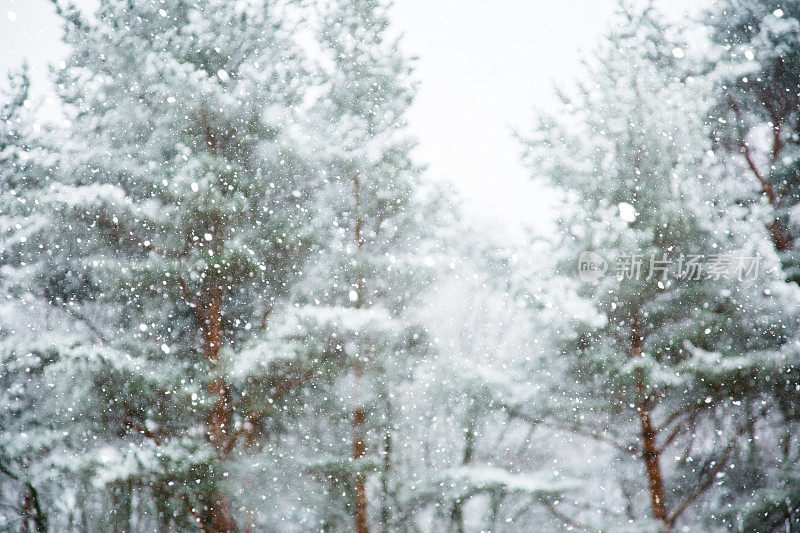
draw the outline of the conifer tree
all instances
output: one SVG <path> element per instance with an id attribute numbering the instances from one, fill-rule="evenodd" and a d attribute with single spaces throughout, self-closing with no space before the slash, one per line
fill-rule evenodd
<path id="1" fill-rule="evenodd" d="M 574 98 L 566 98 L 560 116 L 543 116 L 535 133 L 527 141 L 527 159 L 534 173 L 565 192 L 559 222 L 564 274 L 571 270 L 575 277 L 584 251 L 605 257 L 610 272 L 580 289 L 604 320 L 603 325 L 583 328 L 576 342 L 565 344 L 564 353 L 571 362 L 564 396 L 575 398 L 574 420 L 564 408 L 550 414 L 559 422 L 589 434 L 638 459 L 643 477 L 633 498 L 633 509 L 641 509 L 638 494 L 648 494 L 648 518 L 661 529 L 671 529 L 736 464 L 732 459 L 746 447 L 748 428 L 754 421 L 770 415 L 777 406 L 763 397 L 778 383 L 794 382 L 798 293 L 788 285 L 767 234 L 749 208 L 742 206 L 712 176 L 715 166 L 705 158 L 709 145 L 703 135 L 704 83 L 679 77 L 675 63 L 682 45 L 669 41 L 653 10 L 628 12 L 587 67 L 587 79 Z M 741 258 L 757 258 L 760 267 L 756 278 L 737 268 Z M 691 257 L 702 266 L 687 270 Z"/>
<path id="2" fill-rule="evenodd" d="M 412 376 L 414 360 L 425 351 L 424 335 L 408 308 L 415 295 L 428 283 L 431 259 L 438 254 L 435 233 L 443 207 L 434 188 L 423 186 L 409 153 L 415 144 L 405 131 L 405 114 L 414 96 L 410 62 L 400 50 L 398 40 L 391 32 L 386 4 L 364 0 L 319 3 L 322 21 L 319 33 L 325 54 L 323 62 L 326 93 L 320 100 L 320 113 L 329 120 L 326 134 L 335 149 L 329 153 L 329 185 L 323 196 L 329 231 L 324 239 L 331 244 L 316 259 L 302 293 L 331 314 L 331 324 L 339 328 L 338 337 L 347 349 L 351 374 L 333 385 L 333 395 L 346 399 L 350 432 L 345 438 L 334 423 L 341 414 L 334 410 L 332 435 L 307 465 L 324 478 L 335 478 L 334 490 L 344 488 L 348 498 L 343 504 L 353 516 L 355 530 L 363 533 L 376 526 L 385 531 L 398 527 L 396 492 L 401 481 L 394 476 L 392 447 L 396 434 L 393 413 L 398 383 Z M 338 500 L 331 494 L 334 501 L 321 504 L 335 517 Z M 350 442 L 350 450 L 340 449 L 343 440 Z"/>
<path id="3" fill-rule="evenodd" d="M 28 201 L 28 190 L 41 186 L 48 175 L 40 163 L 41 148 L 30 109 L 30 82 L 26 64 L 9 75 L 9 91 L 0 98 L 0 285 L 5 295 L 0 305 L 0 382 L 2 408 L 0 412 L 0 491 L 7 507 L 0 520 L 0 528 L 44 532 L 48 530 L 48 499 L 44 494 L 48 486 L 47 466 L 36 462 L 58 438 L 47 434 L 47 416 L 53 414 L 52 405 L 45 409 L 39 404 L 47 380 L 42 371 L 48 361 L 32 353 L 25 353 L 18 348 L 34 341 L 44 328 L 39 329 L 32 325 L 43 318 L 41 306 L 27 304 L 24 291 L 10 292 L 14 285 L 14 272 L 25 265 L 24 249 L 28 238 L 44 221 L 30 216 L 31 206 Z"/>
<path id="4" fill-rule="evenodd" d="M 798 192 L 800 107 L 800 96 L 798 92 L 800 56 L 800 6 L 795 2 L 750 0 L 743 2 L 723 1 L 707 12 L 706 20 L 714 46 L 706 59 L 715 91 L 715 105 L 711 111 L 717 120 L 714 135 L 719 147 L 737 170 L 746 176 L 771 209 L 768 225 L 775 247 L 782 255 L 792 276 L 796 276 L 797 267 L 793 244 L 796 236 L 796 208 Z"/>
<path id="5" fill-rule="evenodd" d="M 71 125 L 51 181 L 25 191 L 32 217 L 47 218 L 26 241 L 12 277 L 38 301 L 46 303 L 76 335 L 51 336 L 48 347 L 27 347 L 65 384 L 73 378 L 77 386 L 62 398 L 68 408 L 51 420 L 52 431 L 63 429 L 69 441 L 53 460 L 72 478 L 82 478 L 88 500 L 78 512 L 85 527 L 187 527 L 192 521 L 207 531 L 237 531 L 246 512 L 235 505 L 237 465 L 245 446 L 264 434 L 294 391 L 322 373 L 336 354 L 325 346 L 299 338 L 298 318 L 284 311 L 286 296 L 301 273 L 313 241 L 315 218 L 309 202 L 321 184 L 320 148 L 304 106 L 313 104 L 305 91 L 316 83 L 291 29 L 299 7 L 283 2 L 211 3 L 174 0 L 131 3 L 103 1 L 92 15 L 58 4 L 72 51 L 57 76 L 58 92 Z M 117 526 L 96 509 L 106 506 L 110 497 Z"/>
<path id="6" fill-rule="evenodd" d="M 706 54 L 704 67 L 714 88 L 710 114 L 716 124 L 712 133 L 717 156 L 727 163 L 720 179 L 739 186 L 740 201 L 763 206 L 763 216 L 788 278 L 795 283 L 800 282 L 797 245 L 800 186 L 800 102 L 798 70 L 800 63 L 800 5 L 796 2 L 752 0 L 744 2 L 727 1 L 714 4 L 706 13 L 704 21 L 709 30 L 712 45 Z M 800 494 L 794 465 L 797 461 L 798 389 L 796 379 L 775 381 L 771 397 L 779 405 L 779 415 L 769 428 L 756 427 L 752 429 L 751 448 L 740 474 L 751 477 L 744 490 L 730 492 L 722 511 L 744 530 L 770 531 L 796 527 L 800 521 Z"/>

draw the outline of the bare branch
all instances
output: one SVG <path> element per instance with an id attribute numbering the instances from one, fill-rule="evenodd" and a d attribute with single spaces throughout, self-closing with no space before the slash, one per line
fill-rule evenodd
<path id="1" fill-rule="evenodd" d="M 718 459 L 711 471 L 708 472 L 705 479 L 692 494 L 687 497 L 675 510 L 670 516 L 667 523 L 672 526 L 683 513 L 704 493 L 712 486 L 718 473 L 724 469 L 727 465 L 736 443 L 736 438 L 727 446 L 719 460 Z"/>
<path id="2" fill-rule="evenodd" d="M 62 307 L 65 311 L 82 324 L 104 344 L 108 344 L 106 336 L 82 313 L 66 302 Z"/>
<path id="3" fill-rule="evenodd" d="M 632 445 L 626 445 L 618 441 L 612 436 L 592 428 L 587 428 L 568 423 L 561 421 L 532 417 L 522 412 L 515 408 L 505 406 L 509 416 L 523 420 L 529 423 L 566 431 L 582 436 L 593 439 L 613 447 L 629 455 L 636 455 L 636 448 Z"/>
<path id="4" fill-rule="evenodd" d="M 677 422 L 668 436 L 659 448 L 658 451 L 659 454 L 663 453 L 672 443 L 675 439 L 686 431 L 693 428 L 696 419 L 699 414 L 699 411 L 693 409 L 684 413 L 689 415 L 687 420 L 684 422 L 680 416 L 675 421 Z M 659 429 L 656 433 L 660 433 L 663 430 Z"/>
<path id="5" fill-rule="evenodd" d="M 570 518 L 566 515 L 557 509 L 553 503 L 549 501 L 544 500 L 540 502 L 552 515 L 569 527 L 581 530 L 588 530 L 587 527 Z"/>

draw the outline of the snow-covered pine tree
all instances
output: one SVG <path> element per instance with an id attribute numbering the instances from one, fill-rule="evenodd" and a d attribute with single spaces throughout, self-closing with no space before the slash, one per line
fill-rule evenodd
<path id="1" fill-rule="evenodd" d="M 376 527 L 386 531 L 399 527 L 397 492 L 402 481 L 395 474 L 393 451 L 397 431 L 393 418 L 398 409 L 394 387 L 413 373 L 414 360 L 426 349 L 425 339 L 408 306 L 428 281 L 431 262 L 438 253 L 435 235 L 443 207 L 436 188 L 424 186 L 409 153 L 415 144 L 405 131 L 405 114 L 414 94 L 409 61 L 399 49 L 397 37 L 392 35 L 386 5 L 368 0 L 318 2 L 322 23 L 318 29 L 322 44 L 326 94 L 319 100 L 321 114 L 329 119 L 326 134 L 334 148 L 328 155 L 329 185 L 322 197 L 322 209 L 328 228 L 324 238 L 331 245 L 319 256 L 300 290 L 306 302 L 318 304 L 320 313 L 326 313 L 348 355 L 351 373 L 318 398 L 339 398 L 339 403 L 309 401 L 309 410 L 324 424 L 318 424 L 305 469 L 316 474 L 325 490 L 318 502 L 320 527 L 350 529 L 342 518 L 353 517 L 355 531 L 363 532 Z"/>
<path id="2" fill-rule="evenodd" d="M 704 70 L 708 72 L 714 89 L 710 113 L 715 125 L 713 136 L 717 156 L 728 163 L 720 177 L 728 183 L 740 184 L 742 201 L 764 205 L 764 219 L 788 276 L 795 283 L 800 282 L 800 258 L 797 247 L 800 224 L 800 55 L 800 3 L 762 0 L 717 2 L 707 11 L 705 19 L 713 45 L 706 54 Z M 727 513 L 744 530 L 772 531 L 800 527 L 800 485 L 795 467 L 800 449 L 797 437 L 800 418 L 797 379 L 776 380 L 773 394 L 777 399 L 780 415 L 771 423 L 773 429 L 759 427 L 750 445 L 752 449 L 739 475 L 749 474 L 751 479 L 744 490 L 734 491 L 726 497 Z"/>
<path id="3" fill-rule="evenodd" d="M 792 277 L 798 277 L 798 262 L 792 249 L 798 230 L 797 211 L 800 165 L 800 96 L 797 89 L 800 82 L 800 5 L 796 2 L 782 2 L 775 0 L 726 1 L 715 4 L 707 13 L 705 22 L 709 28 L 713 45 L 708 54 L 706 67 L 714 84 L 715 105 L 711 112 L 717 119 L 714 132 L 715 141 L 737 171 L 746 176 L 772 210 L 768 225 L 775 247 L 783 256 Z"/>
<path id="4" fill-rule="evenodd" d="M 122 3 L 102 0 L 94 14 L 58 4 L 71 53 L 57 73 L 57 86 L 70 127 L 52 181 L 24 191 L 33 218 L 48 220 L 16 247 L 17 262 L 3 271 L 34 305 L 45 303 L 63 329 L 39 335 L 35 345 L 17 347 L 16 355 L 38 358 L 63 407 L 42 426 L 25 430 L 63 435 L 64 446 L 51 449 L 47 460 L 65 479 L 80 480 L 81 492 L 62 515 L 67 522 L 52 527 L 149 529 L 198 525 L 206 531 L 236 531 L 250 512 L 233 503 L 244 488 L 236 479 L 243 446 L 270 431 L 292 393 L 322 373 L 338 352 L 323 343 L 306 342 L 295 316 L 282 311 L 284 298 L 301 274 L 313 240 L 315 216 L 307 207 L 323 181 L 319 153 L 325 152 L 311 135 L 308 90 L 316 81 L 292 30 L 299 10 L 293 2 L 208 2 L 167 0 Z M 25 394 L 48 394 L 48 388 L 34 390 L 32 381 Z"/>
<path id="5" fill-rule="evenodd" d="M 25 266 L 25 256 L 21 252 L 31 232 L 35 232 L 44 221 L 30 215 L 29 190 L 41 187 L 47 173 L 40 163 L 40 144 L 34 129 L 29 94 L 30 83 L 26 64 L 20 69 L 9 74 L 9 92 L 0 96 L 0 285 L 5 296 L 0 303 L 0 392 L 0 472 L 0 488 L 6 507 L 0 516 L 0 529 L 45 532 L 49 528 L 45 495 L 50 475 L 47 468 L 38 461 L 59 438 L 47 431 L 47 417 L 53 413 L 53 404 L 41 407 L 40 402 L 48 378 L 41 371 L 47 363 L 46 359 L 18 348 L 34 341 L 41 330 L 35 324 L 43 318 L 42 306 L 27 305 L 25 290 L 13 292 L 15 270 Z"/>
<path id="6" fill-rule="evenodd" d="M 738 482 L 730 474 L 745 449 L 751 427 L 772 414 L 777 406 L 770 394 L 777 384 L 796 381 L 797 290 L 785 278 L 766 231 L 749 209 L 740 205 L 709 174 L 715 171 L 705 155 L 710 147 L 703 118 L 707 95 L 702 81 L 679 79 L 674 63 L 683 55 L 681 46 L 669 41 L 656 13 L 649 9 L 627 12 L 587 66 L 585 80 L 574 97 L 565 97 L 560 113 L 542 117 L 533 135 L 526 140 L 527 160 L 534 175 L 564 192 L 558 223 L 565 271 L 577 277 L 582 251 L 596 252 L 608 260 L 610 272 L 580 290 L 605 320 L 601 326 L 584 328 L 578 340 L 552 356 L 571 362 L 562 390 L 574 399 L 571 408 L 548 413 L 549 420 L 582 432 L 621 451 L 615 471 L 631 457 L 638 462 L 641 474 L 624 481 L 631 500 L 627 508 L 630 520 L 645 519 L 641 526 L 669 530 L 715 487 Z M 757 276 L 737 276 L 735 264 L 725 264 L 731 258 L 761 258 Z M 688 262 L 701 255 L 701 271 Z"/>

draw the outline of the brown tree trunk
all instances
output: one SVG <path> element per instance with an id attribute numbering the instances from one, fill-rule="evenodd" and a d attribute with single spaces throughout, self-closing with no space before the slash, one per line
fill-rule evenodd
<path id="1" fill-rule="evenodd" d="M 26 533 L 33 531 L 39 533 L 43 533 L 47 531 L 47 519 L 42 510 L 39 501 L 37 492 L 31 484 L 27 484 L 27 491 L 24 499 L 22 513 L 23 517 L 22 530 Z M 33 524 L 33 529 L 31 529 L 31 521 Z"/>
<path id="2" fill-rule="evenodd" d="M 214 404 L 207 422 L 207 438 L 217 452 L 217 461 L 224 462 L 230 447 L 230 433 L 232 417 L 228 388 L 223 377 L 218 375 L 213 380 L 209 386 L 209 391 L 214 399 Z M 212 372 L 218 369 L 223 336 L 222 317 L 221 311 L 223 291 L 220 286 L 212 286 L 206 294 L 202 316 L 203 350 Z M 211 533 L 236 532 L 238 528 L 233 516 L 231 500 L 229 496 L 221 493 L 215 489 L 204 503 L 207 508 L 201 512 L 202 519 L 201 526 L 204 531 Z"/>
<path id="3" fill-rule="evenodd" d="M 204 504 L 207 508 L 202 514 L 203 518 L 200 525 L 202 530 L 207 533 L 234 533 L 238 531 L 238 527 L 233 516 L 232 510 L 231 499 L 229 496 L 216 493 Z"/>
<path id="4" fill-rule="evenodd" d="M 368 533 L 367 511 L 366 476 L 363 470 L 358 466 L 355 474 L 356 520 L 356 529 L 357 533 Z M 363 408 L 359 407 L 354 410 L 353 415 L 353 460 L 358 461 L 366 455 L 366 447 L 364 439 L 365 413 Z M 359 382 L 361 377 L 360 365 L 356 365 L 355 377 Z"/>
<path id="5" fill-rule="evenodd" d="M 366 473 L 357 466 L 354 480 L 355 487 L 356 533 L 368 533 L 368 505 L 366 487 Z M 366 417 L 363 405 L 358 404 L 353 413 L 353 459 L 357 462 L 366 455 L 366 447 L 364 439 Z M 360 255 L 364 243 L 362 232 L 363 221 L 361 217 L 360 178 L 357 174 L 353 180 L 354 184 L 356 221 L 355 222 L 355 238 L 357 251 Z M 357 263 L 356 298 L 353 306 L 357 309 L 362 308 L 364 287 L 361 265 Z M 363 371 L 362 361 L 357 360 L 354 367 L 354 386 L 357 402 L 362 402 L 359 393 Z M 356 355 L 361 358 L 361 353 Z"/>
<path id="6" fill-rule="evenodd" d="M 392 436 L 392 431 L 394 422 L 394 418 L 391 401 L 387 392 L 383 396 L 384 406 L 385 426 L 383 429 L 382 470 L 380 479 L 381 483 L 380 523 L 382 532 L 387 533 L 391 530 L 390 523 L 392 516 L 391 507 L 390 478 L 392 466 L 393 443 Z"/>
<path id="7" fill-rule="evenodd" d="M 656 432 L 653 427 L 650 412 L 650 407 L 646 405 L 642 405 L 639 409 L 639 415 L 641 428 L 642 448 L 642 456 L 645 464 L 648 480 L 653 518 L 668 524 L 668 519 L 665 502 L 665 492 L 660 463 L 660 453 L 658 449 L 656 438 Z"/>
<path id="8" fill-rule="evenodd" d="M 212 372 L 218 369 L 220 353 L 222 342 L 222 318 L 221 314 L 222 292 L 219 287 L 213 287 L 208 291 L 203 314 L 203 344 L 204 352 Z M 221 376 L 216 376 L 209 386 L 209 391 L 215 399 L 215 403 L 208 420 L 207 433 L 209 441 L 222 456 L 227 446 L 231 415 L 228 397 L 228 390 L 224 380 Z"/>
<path id="9" fill-rule="evenodd" d="M 646 385 L 641 381 L 637 381 L 636 388 L 638 398 L 637 407 L 641 430 L 642 456 L 645 466 L 652 509 L 653 518 L 664 523 L 668 530 L 670 526 L 665 501 L 665 490 L 660 463 L 660 452 L 657 443 L 657 434 L 652 422 L 651 415 L 653 407 L 651 398 L 647 397 Z M 641 357 L 643 352 L 643 338 L 638 317 L 634 314 L 631 319 L 631 350 L 629 354 L 630 359 Z"/>
<path id="10" fill-rule="evenodd" d="M 789 250 L 791 246 L 791 242 L 786 229 L 780 221 L 776 219 L 771 222 L 768 226 L 768 229 L 772 240 L 777 251 L 782 252 Z"/>

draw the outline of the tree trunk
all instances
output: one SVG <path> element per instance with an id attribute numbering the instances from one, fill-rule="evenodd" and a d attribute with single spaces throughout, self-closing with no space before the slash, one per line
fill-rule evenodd
<path id="1" fill-rule="evenodd" d="M 225 453 L 227 446 L 231 415 L 228 397 L 228 389 L 223 377 L 218 375 L 213 380 L 209 386 L 209 391 L 216 399 L 207 424 L 207 434 L 209 441 L 222 457 Z M 221 308 L 222 292 L 220 288 L 216 287 L 209 290 L 204 312 L 203 331 L 204 352 L 212 372 L 219 371 L 219 360 L 222 341 L 222 325 Z"/>
<path id="2" fill-rule="evenodd" d="M 366 477 L 365 473 L 358 465 L 355 475 L 356 507 L 356 529 L 357 533 L 368 533 L 367 510 Z M 359 407 L 354 410 L 353 415 L 353 430 L 354 434 L 353 449 L 353 459 L 357 462 L 365 456 L 366 449 L 364 438 L 365 413 L 363 408 Z M 357 365 L 355 374 L 359 382 L 361 376 L 360 365 Z"/>
<path id="3" fill-rule="evenodd" d="M 467 416 L 465 430 L 465 438 L 464 451 L 462 457 L 461 465 L 466 466 L 470 464 L 474 453 L 475 441 L 475 431 L 476 415 L 471 408 Z M 465 502 L 460 496 L 452 505 L 450 516 L 453 528 L 456 533 L 464 533 L 463 508 Z"/>
<path id="4" fill-rule="evenodd" d="M 354 385 L 356 400 L 359 404 L 353 411 L 353 459 L 357 462 L 366 455 L 366 447 L 364 439 L 366 417 L 359 393 L 363 371 L 363 363 L 358 359 L 354 366 Z M 368 505 L 366 489 L 366 473 L 358 467 L 354 477 L 355 491 L 356 533 L 368 533 Z M 355 199 L 355 235 L 356 246 L 359 256 L 362 249 L 364 240 L 362 234 L 363 221 L 361 217 L 360 178 L 357 174 L 353 179 Z M 361 272 L 361 265 L 357 263 L 356 296 L 354 308 L 361 309 L 363 301 L 364 282 Z M 356 354 L 359 359 L 361 354 Z"/>
<path id="5" fill-rule="evenodd" d="M 114 532 L 126 532 L 131 530 L 132 502 L 132 489 L 130 481 L 123 481 L 115 483 L 110 489 L 111 501 L 113 507 L 110 512 L 111 525 Z"/>
<path id="6" fill-rule="evenodd" d="M 791 247 L 791 240 L 785 227 L 781 223 L 779 219 L 775 219 L 767 226 L 772 240 L 777 251 L 782 252 L 788 251 Z"/>
<path id="7" fill-rule="evenodd" d="M 231 498 L 227 495 L 221 494 L 217 491 L 214 491 L 210 498 L 203 503 L 205 508 L 201 515 L 201 521 L 200 525 L 202 530 L 207 533 L 233 533 L 238 532 L 238 527 L 233 516 Z"/>
<path id="8" fill-rule="evenodd" d="M 667 529 L 670 528 L 665 499 L 665 490 L 660 463 L 660 453 L 657 443 L 657 434 L 652 422 L 651 415 L 653 409 L 652 400 L 648 397 L 645 384 L 639 379 L 636 384 L 636 389 L 638 397 L 637 407 L 641 430 L 642 456 L 645 466 L 648 482 L 653 518 L 664 523 Z M 643 338 L 638 317 L 634 314 L 631 319 L 631 350 L 629 355 L 631 359 L 641 357 L 643 352 Z"/>
<path id="9" fill-rule="evenodd" d="M 386 419 L 383 437 L 383 466 L 381 474 L 381 510 L 380 514 L 381 530 L 385 533 L 390 532 L 390 523 L 392 516 L 390 486 L 390 479 L 392 464 L 392 450 L 393 446 L 392 433 L 394 418 L 392 410 L 391 401 L 388 396 L 388 393 L 384 393 L 385 413 Z"/>
<path id="10" fill-rule="evenodd" d="M 207 424 L 207 438 L 217 452 L 217 462 L 224 462 L 230 447 L 230 433 L 232 415 L 227 384 L 221 375 L 216 375 L 209 386 L 209 391 L 215 399 Z M 212 373 L 219 372 L 220 354 L 223 337 L 221 309 L 223 292 L 221 286 L 215 285 L 208 290 L 202 315 L 203 350 Z M 201 526 L 204 531 L 211 533 L 236 532 L 238 528 L 233 516 L 231 498 L 215 488 L 203 503 L 206 508 L 201 513 Z"/>
<path id="11" fill-rule="evenodd" d="M 42 511 L 37 492 L 31 484 L 27 484 L 27 489 L 23 504 L 23 520 L 22 529 L 25 533 L 32 531 L 39 533 L 45 533 L 47 530 L 47 518 Z M 30 528 L 32 522 L 33 529 Z"/>
<path id="12" fill-rule="evenodd" d="M 656 432 L 653 427 L 650 414 L 652 409 L 647 405 L 643 405 L 639 408 L 642 442 L 642 455 L 647 472 L 653 518 L 668 524 L 668 519 L 665 502 L 665 492 L 660 463 L 660 453 L 658 449 L 656 438 Z"/>

